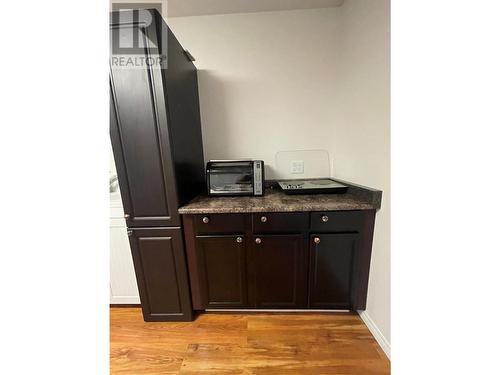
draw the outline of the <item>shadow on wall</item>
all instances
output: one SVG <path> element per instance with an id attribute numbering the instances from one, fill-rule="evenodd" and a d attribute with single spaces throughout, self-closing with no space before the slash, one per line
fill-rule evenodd
<path id="1" fill-rule="evenodd" d="M 265 175 L 267 179 L 282 178 L 307 178 L 330 177 L 330 157 L 328 151 L 320 149 L 305 150 L 295 149 L 285 151 L 280 148 L 287 145 L 294 147 L 279 130 L 269 126 L 261 130 L 257 125 L 262 126 L 263 117 L 261 112 L 270 110 L 264 105 L 273 105 L 265 101 L 259 101 L 259 98 L 254 98 L 248 93 L 261 91 L 266 88 L 259 88 L 254 79 L 248 81 L 218 73 L 214 70 L 198 69 L 198 82 L 204 153 L 205 162 L 214 159 L 264 159 L 265 167 Z M 300 174 L 290 174 L 292 161 L 302 161 L 304 171 Z M 259 124 L 254 123 L 259 120 Z"/>
<path id="2" fill-rule="evenodd" d="M 256 134 L 255 124 L 263 110 L 260 102 L 249 104 L 253 99 L 252 93 L 260 91 L 252 79 L 243 79 L 218 73 L 213 70 L 207 70 L 199 69 L 198 74 L 198 80 L 205 160 L 212 159 L 234 159 L 263 158 L 269 142 L 265 142 L 267 147 L 258 143 L 263 140 L 262 133 Z"/>
<path id="3" fill-rule="evenodd" d="M 198 81 L 202 131 L 205 163 L 211 159 L 225 159 L 230 158 L 229 154 L 228 145 L 230 141 L 231 129 L 230 119 L 226 110 L 227 106 L 227 81 L 218 78 L 216 74 L 209 70 L 200 70 L 198 72 Z"/>
<path id="4" fill-rule="evenodd" d="M 231 80 L 226 77 L 221 77 L 212 71 L 208 70 L 198 69 L 198 82 L 200 102 L 200 106 L 205 163 L 212 159 L 254 159 L 256 155 L 248 155 L 241 151 L 240 147 L 245 144 L 252 141 L 238 133 L 237 118 L 231 118 L 227 110 L 229 105 L 230 95 L 228 91 L 237 92 L 237 88 L 242 82 L 235 80 Z M 272 167 L 265 161 L 265 178 L 272 177 L 275 173 Z"/>

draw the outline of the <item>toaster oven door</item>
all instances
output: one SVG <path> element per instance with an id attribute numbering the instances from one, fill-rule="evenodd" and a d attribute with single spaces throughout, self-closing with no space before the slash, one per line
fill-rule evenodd
<path id="1" fill-rule="evenodd" d="M 253 195 L 254 190 L 253 183 L 253 162 L 213 162 L 209 164 L 208 172 L 208 191 L 209 195 Z"/>

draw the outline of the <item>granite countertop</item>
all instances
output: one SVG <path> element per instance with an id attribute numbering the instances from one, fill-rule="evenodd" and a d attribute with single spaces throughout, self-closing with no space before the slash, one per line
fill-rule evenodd
<path id="1" fill-rule="evenodd" d="M 183 214 L 235 213 L 274 212 L 296 212 L 319 211 L 354 210 L 363 210 L 376 209 L 380 208 L 382 192 L 377 190 L 357 185 L 344 181 L 336 180 L 349 186 L 346 194 L 318 194 L 288 195 L 284 193 L 278 188 L 266 189 L 264 196 L 259 197 L 255 196 L 223 197 L 210 197 L 203 195 L 197 197 L 185 205 L 179 208 L 178 213 Z"/>

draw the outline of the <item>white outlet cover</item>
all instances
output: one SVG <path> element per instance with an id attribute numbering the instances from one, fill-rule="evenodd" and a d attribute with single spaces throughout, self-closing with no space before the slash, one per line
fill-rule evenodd
<path id="1" fill-rule="evenodd" d="M 288 150 L 276 152 L 275 163 L 272 170 L 272 177 L 276 179 L 313 178 L 326 178 L 330 177 L 330 159 L 328 151 L 324 150 Z M 292 173 L 292 162 L 302 160 L 304 165 L 303 170 L 303 174 Z"/>
<path id="2" fill-rule="evenodd" d="M 292 162 L 291 160 L 291 165 L 290 172 L 294 174 L 303 174 L 304 172 L 304 161 L 302 160 L 293 160 Z"/>

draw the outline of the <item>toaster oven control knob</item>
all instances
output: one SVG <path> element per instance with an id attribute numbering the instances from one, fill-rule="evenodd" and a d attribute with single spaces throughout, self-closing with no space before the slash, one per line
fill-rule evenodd
<path id="1" fill-rule="evenodd" d="M 261 244 L 262 240 L 260 238 L 256 238 L 255 241 L 256 244 Z"/>
<path id="2" fill-rule="evenodd" d="M 323 215 L 321 218 L 322 221 L 326 223 L 326 221 L 327 223 L 329 219 L 327 215 Z"/>
<path id="3" fill-rule="evenodd" d="M 267 222 L 267 217 L 266 216 L 262 216 L 260 219 L 261 222 L 263 223 Z"/>
<path id="4" fill-rule="evenodd" d="M 210 219 L 209 221 L 209 217 L 205 217 L 207 216 L 203 217 L 202 221 L 204 221 L 202 222 L 206 224 L 209 223 Z"/>
<path id="5" fill-rule="evenodd" d="M 317 244 L 319 244 L 321 242 L 319 237 L 315 237 L 314 239 L 314 243 Z"/>
<path id="6" fill-rule="evenodd" d="M 240 236 L 239 235 L 236 239 L 237 243 L 242 243 L 243 242 L 243 238 Z"/>

